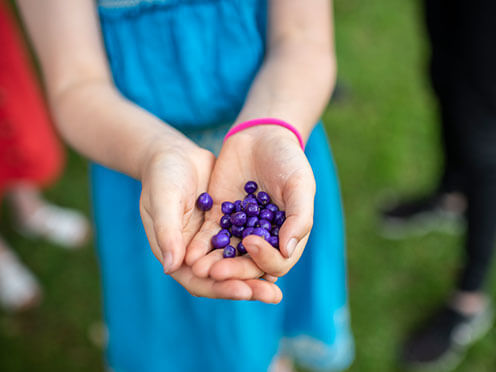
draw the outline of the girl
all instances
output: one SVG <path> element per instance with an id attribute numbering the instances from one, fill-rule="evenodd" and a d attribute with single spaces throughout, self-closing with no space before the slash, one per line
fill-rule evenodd
<path id="1" fill-rule="evenodd" d="M 316 124 L 330 94 L 335 73 L 330 3 L 323 0 L 123 0 L 101 0 L 96 7 L 91 0 L 20 0 L 20 4 L 42 64 L 54 113 L 63 136 L 76 148 L 101 165 L 95 164 L 92 170 L 92 188 L 105 300 L 105 318 L 109 330 L 108 365 L 116 371 L 266 371 L 277 350 L 312 369 L 346 369 L 351 360 L 352 350 L 347 315 L 342 214 L 336 177 L 322 125 Z M 221 200 L 238 200 L 246 180 L 255 180 L 288 214 L 280 235 L 281 254 L 256 236 L 243 240 L 250 255 L 222 261 L 218 251 L 210 252 L 209 238 L 216 232 Z M 276 124 L 275 117 L 293 124 L 293 131 L 278 125 L 253 126 L 221 140 L 229 129 L 254 118 L 266 118 L 263 124 Z M 205 216 L 193 206 L 197 196 L 208 189 L 216 204 Z M 290 270 L 300 257 L 307 242 L 310 247 L 297 266 L 280 282 L 286 298 L 278 307 L 262 303 L 280 303 L 282 292 L 273 282 Z M 195 298 L 186 293 L 182 287 L 197 297 L 262 301 L 252 303 Z M 306 154 L 302 151 L 297 135 L 306 142 Z M 157 260 L 149 254 L 149 245 Z M 163 264 L 164 276 L 157 263 Z"/>

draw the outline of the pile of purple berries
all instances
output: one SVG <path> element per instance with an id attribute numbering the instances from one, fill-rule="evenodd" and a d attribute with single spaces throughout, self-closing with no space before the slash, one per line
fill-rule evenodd
<path id="1" fill-rule="evenodd" d="M 254 181 L 250 181 L 245 184 L 244 189 L 247 194 L 242 201 L 237 199 L 236 202 L 224 201 L 221 206 L 223 215 L 219 222 L 221 229 L 217 234 L 212 237 L 211 242 L 214 249 L 223 249 L 223 257 L 228 258 L 235 257 L 237 251 L 240 256 L 246 253 L 246 250 L 240 239 L 235 249 L 230 243 L 232 237 L 242 239 L 249 235 L 256 235 L 261 237 L 277 249 L 279 248 L 279 230 L 286 218 L 284 211 L 280 211 L 277 205 L 271 202 L 270 196 L 265 191 L 260 191 L 256 194 L 258 186 Z M 211 196 L 207 193 L 202 193 L 197 200 L 197 207 L 204 211 L 211 210 L 213 203 Z"/>

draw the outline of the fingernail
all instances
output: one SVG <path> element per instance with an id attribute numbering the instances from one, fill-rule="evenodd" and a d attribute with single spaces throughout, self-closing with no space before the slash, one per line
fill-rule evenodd
<path id="1" fill-rule="evenodd" d="M 167 251 L 164 256 L 163 265 L 164 269 L 164 273 L 168 274 L 172 267 L 173 263 L 173 257 L 171 252 Z"/>
<path id="2" fill-rule="evenodd" d="M 295 250 L 297 244 L 297 240 L 295 238 L 291 238 L 293 239 L 290 239 L 287 245 L 286 251 L 287 250 L 288 257 L 291 257 Z"/>

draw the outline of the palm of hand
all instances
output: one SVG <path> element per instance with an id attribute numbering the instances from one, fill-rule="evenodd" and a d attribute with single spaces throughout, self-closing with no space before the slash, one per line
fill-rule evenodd
<path id="1" fill-rule="evenodd" d="M 209 187 L 209 192 L 215 201 L 211 211 L 206 214 L 204 224 L 191 243 L 186 259 L 187 264 L 194 265 L 193 272 L 199 277 L 206 278 L 210 276 L 218 280 L 233 279 L 243 279 L 248 280 L 260 277 L 266 273 L 277 276 L 284 275 L 298 259 L 302 252 L 311 228 L 313 212 L 313 197 L 315 190 L 313 174 L 306 158 L 293 137 L 264 135 L 253 138 L 232 137 L 224 146 L 213 170 Z M 287 221 L 281 229 L 280 234 L 281 251 L 287 255 L 287 246 L 290 238 L 300 234 L 295 256 L 287 259 L 261 238 L 251 236 L 243 240 L 252 257 L 246 256 L 229 259 L 222 259 L 222 250 L 211 251 L 210 238 L 220 230 L 218 222 L 222 216 L 221 205 L 223 201 L 234 201 L 242 198 L 246 193 L 242 188 L 248 180 L 254 180 L 259 185 L 259 189 L 268 192 L 274 203 L 287 212 Z M 255 256 L 250 250 L 250 244 L 256 242 L 267 255 L 272 255 L 271 262 L 266 265 L 261 261 L 254 263 Z M 235 246 L 238 239 L 231 239 Z"/>

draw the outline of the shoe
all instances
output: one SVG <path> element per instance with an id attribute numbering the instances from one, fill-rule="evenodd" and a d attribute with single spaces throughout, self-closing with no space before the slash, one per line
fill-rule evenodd
<path id="1" fill-rule="evenodd" d="M 410 370 L 435 371 L 443 372 L 452 371 L 461 361 L 468 347 L 483 337 L 491 328 L 493 324 L 494 316 L 492 307 L 489 302 L 484 309 L 475 315 L 468 316 L 461 313 L 448 306 L 442 308 L 417 332 L 406 342 L 402 350 L 401 361 L 404 366 Z"/>
<path id="2" fill-rule="evenodd" d="M 5 249 L 0 252 L 0 305 L 6 310 L 12 312 L 22 311 L 35 306 L 39 304 L 41 300 L 41 288 L 33 274 L 29 270 L 12 251 Z"/>
<path id="3" fill-rule="evenodd" d="M 17 220 L 16 227 L 19 232 L 23 235 L 30 238 L 42 238 L 62 247 L 70 249 L 75 249 L 80 247 L 88 241 L 90 236 L 90 227 L 86 218 L 80 213 L 74 210 L 60 207 L 48 203 L 37 209 L 34 213 L 24 220 Z"/>
<path id="4" fill-rule="evenodd" d="M 455 234 L 463 232 L 465 224 L 464 214 L 465 210 L 465 198 L 459 193 L 435 193 L 425 197 L 397 203 L 383 209 L 380 214 L 382 228 L 380 234 L 389 239 L 401 239 L 410 236 L 421 236 L 433 231 L 440 231 Z"/>

